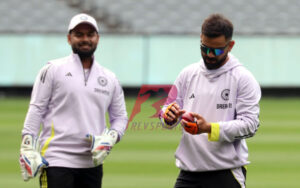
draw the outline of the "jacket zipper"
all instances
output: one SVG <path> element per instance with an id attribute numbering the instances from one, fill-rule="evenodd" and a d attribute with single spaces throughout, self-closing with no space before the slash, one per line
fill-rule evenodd
<path id="1" fill-rule="evenodd" d="M 83 67 L 84 82 L 85 86 L 87 86 L 87 82 L 89 77 L 89 74 L 88 77 L 86 77 L 86 73 Z"/>

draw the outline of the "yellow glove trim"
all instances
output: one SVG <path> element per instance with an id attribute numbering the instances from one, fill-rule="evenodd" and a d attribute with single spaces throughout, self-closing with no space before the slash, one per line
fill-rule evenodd
<path id="1" fill-rule="evenodd" d="M 211 123 L 211 133 L 208 134 L 208 140 L 211 141 L 219 141 L 220 130 L 220 126 L 219 123 Z"/>

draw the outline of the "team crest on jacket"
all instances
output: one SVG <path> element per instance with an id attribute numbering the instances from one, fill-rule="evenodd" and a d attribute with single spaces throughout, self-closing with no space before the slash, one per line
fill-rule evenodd
<path id="1" fill-rule="evenodd" d="M 99 85 L 103 86 L 103 87 L 107 85 L 108 82 L 106 78 L 101 76 L 99 76 L 97 80 L 98 80 Z"/>
<path id="2" fill-rule="evenodd" d="M 224 89 L 221 94 L 222 99 L 226 101 L 230 99 L 229 98 L 230 90 L 228 89 Z"/>

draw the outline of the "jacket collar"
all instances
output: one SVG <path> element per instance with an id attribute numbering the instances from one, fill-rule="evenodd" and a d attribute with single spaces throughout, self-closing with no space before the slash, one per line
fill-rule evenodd
<path id="1" fill-rule="evenodd" d="M 229 58 L 229 59 L 224 65 L 217 69 L 213 70 L 209 70 L 205 67 L 203 59 L 201 59 L 200 64 L 200 71 L 211 81 L 212 81 L 216 78 L 225 73 L 239 66 L 243 66 L 242 65 L 237 58 L 230 53 L 228 54 Z"/>
<path id="2" fill-rule="evenodd" d="M 76 64 L 80 65 L 81 67 L 82 68 L 83 68 L 81 60 L 78 54 L 72 53 L 71 56 Z M 93 60 L 90 70 L 92 70 L 94 66 L 94 65 L 96 62 L 94 56 L 92 58 Z"/>

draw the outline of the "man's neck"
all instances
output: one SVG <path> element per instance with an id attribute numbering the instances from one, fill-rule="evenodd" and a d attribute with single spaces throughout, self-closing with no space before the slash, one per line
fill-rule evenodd
<path id="1" fill-rule="evenodd" d="M 82 58 L 81 61 L 84 69 L 90 69 L 93 62 L 93 59 L 91 58 Z"/>

